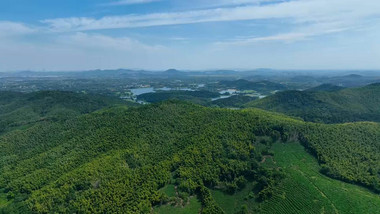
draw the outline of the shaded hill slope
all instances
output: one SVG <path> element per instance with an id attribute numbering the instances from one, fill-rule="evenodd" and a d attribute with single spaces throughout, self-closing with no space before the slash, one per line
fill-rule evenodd
<path id="1" fill-rule="evenodd" d="M 251 102 L 245 105 L 247 107 L 252 107 L 261 108 L 267 110 L 279 112 L 294 116 L 300 117 L 307 121 L 331 123 L 337 123 L 359 121 L 380 121 L 380 83 L 378 83 L 359 88 L 349 88 L 336 91 L 288 91 L 280 92 L 272 96 L 267 97 L 263 99 Z"/>
<path id="2" fill-rule="evenodd" d="M 319 85 L 319 86 L 308 89 L 305 91 L 338 91 L 344 89 L 344 87 L 338 86 L 331 84 L 323 84 Z"/>

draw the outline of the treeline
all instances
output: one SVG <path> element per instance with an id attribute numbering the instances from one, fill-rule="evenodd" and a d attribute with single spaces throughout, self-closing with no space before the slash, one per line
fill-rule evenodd
<path id="1" fill-rule="evenodd" d="M 328 176 L 349 182 L 363 185 L 380 194 L 380 125 L 377 123 L 363 123 L 353 123 L 334 125 L 324 125 L 312 124 L 308 125 L 302 133 L 300 139 L 302 143 L 314 153 L 320 162 L 322 167 L 322 172 Z"/>

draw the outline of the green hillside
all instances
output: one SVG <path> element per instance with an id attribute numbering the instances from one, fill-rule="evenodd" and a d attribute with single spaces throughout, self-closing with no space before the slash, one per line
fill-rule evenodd
<path id="1" fill-rule="evenodd" d="M 252 107 L 261 108 L 267 110 L 279 112 L 294 116 L 300 117 L 307 121 L 331 123 L 338 123 L 360 121 L 371 121 L 380 122 L 380 84 L 378 83 L 359 88 L 349 88 L 336 91 L 288 91 L 280 92 L 272 96 L 267 97 L 263 99 L 251 102 L 245 105 L 247 107 Z"/>
<path id="2" fill-rule="evenodd" d="M 380 209 L 379 196 L 363 188 L 336 180 L 327 177 L 320 173 L 321 168 L 317 163 L 314 157 L 307 153 L 303 147 L 299 143 L 278 144 L 273 145 L 274 157 L 264 163 L 269 167 L 281 167 L 287 176 L 275 189 L 273 197 L 261 205 L 261 209 L 262 213 L 274 214 L 275 213 L 297 213 L 301 214 L 312 213 L 378 213 Z"/>
<path id="3" fill-rule="evenodd" d="M 51 91 L 45 91 L 30 93 L 24 93 L 1 91 L 0 94 L 0 134 L 8 130 L 19 128 L 27 127 L 36 123 L 36 122 L 65 120 L 79 115 L 92 112 L 105 107 L 117 104 L 132 105 L 132 103 L 125 103 L 120 100 L 103 96 L 79 94 L 71 92 Z"/>
<path id="4" fill-rule="evenodd" d="M 206 210 L 220 209 L 212 199 L 209 188 L 217 186 L 224 191 L 235 192 L 248 180 L 260 176 L 272 180 L 276 180 L 277 173 L 268 173 L 257 164 L 257 160 L 261 160 L 261 151 L 268 150 L 265 145 L 256 141 L 255 133 L 273 135 L 274 139 L 281 135 L 271 127 L 273 125 L 266 118 L 262 120 L 250 113 L 237 114 L 233 111 L 208 109 L 188 104 L 173 102 L 168 102 L 158 105 L 145 106 L 137 109 L 116 108 L 95 113 L 68 121 L 64 124 L 39 124 L 26 130 L 10 132 L 0 139 L 0 151 L 1 163 L 0 186 L 13 203 L 4 208 L 7 211 L 16 210 L 43 212 L 71 212 L 77 210 L 88 212 L 114 212 L 149 211 L 151 206 L 167 200 L 158 190 L 162 187 L 172 182 L 177 185 L 182 194 L 197 195 Z M 262 190 L 266 190 L 267 184 L 259 183 Z"/>
<path id="5" fill-rule="evenodd" d="M 272 213 L 273 209 L 279 213 L 318 213 L 322 210 L 328 212 L 351 213 L 346 204 L 355 199 L 350 205 L 366 213 L 373 213 L 380 201 L 379 196 L 361 187 L 330 178 L 324 175 L 364 185 L 370 189 L 377 190 L 379 169 L 372 166 L 379 166 L 379 125 L 374 123 L 359 123 L 343 125 L 327 125 L 307 123 L 278 114 L 255 109 L 238 111 L 223 109 L 213 109 L 178 101 L 169 101 L 161 103 L 143 106 L 138 108 L 116 107 L 98 111 L 61 122 L 41 122 L 21 130 L 13 130 L 0 136 L 0 212 L 7 213 L 197 213 Z M 319 159 L 316 160 L 298 144 L 290 142 L 299 141 Z M 366 161 L 359 162 L 357 158 L 365 152 Z M 352 172 L 360 175 L 353 179 Z M 342 141 L 335 140 L 345 134 Z M 344 126 L 352 127 L 345 130 Z M 300 206 L 305 202 L 307 206 Z M 323 165 L 318 165 L 317 160 Z"/>
<path id="6" fill-rule="evenodd" d="M 319 125 L 315 124 L 305 129 L 300 138 L 301 142 L 313 153 L 317 156 L 322 166 L 322 172 L 326 175 L 353 183 L 358 183 L 368 187 L 376 192 L 380 192 L 380 125 L 377 123 L 370 123 L 362 122 L 360 123 L 353 123 L 333 125 Z"/>

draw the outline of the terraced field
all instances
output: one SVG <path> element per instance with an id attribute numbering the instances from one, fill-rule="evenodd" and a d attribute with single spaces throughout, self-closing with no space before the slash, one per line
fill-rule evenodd
<path id="1" fill-rule="evenodd" d="M 380 213 L 380 196 L 362 187 L 329 178 L 319 172 L 320 168 L 315 158 L 305 151 L 304 147 L 297 143 L 275 143 L 272 148 L 275 156 L 266 156 L 261 164 L 276 170 L 283 170 L 287 177 L 276 187 L 275 192 L 272 198 L 262 203 L 256 202 L 252 191 L 254 184 L 250 183 L 242 190 L 232 195 L 216 190 L 211 190 L 212 196 L 217 204 L 228 214 L 233 214 L 246 209 L 247 213 L 284 214 L 319 214 L 323 213 L 330 214 L 358 214 L 373 214 Z M 195 197 L 191 197 L 188 203 L 184 206 L 163 205 L 154 209 L 154 213 L 169 213 L 197 214 L 201 209 L 201 204 Z M 170 197 L 175 197 L 175 186 L 169 185 L 161 190 Z"/>
<path id="2" fill-rule="evenodd" d="M 261 207 L 262 213 L 298 213 L 302 214 L 311 213 L 367 213 L 369 214 L 380 213 L 380 196 L 377 195 L 364 188 L 332 179 L 323 175 L 319 172 L 320 167 L 314 157 L 308 154 L 300 144 L 296 143 L 282 144 L 278 143 L 273 145 L 273 151 L 275 155 L 273 159 L 267 159 L 264 164 L 269 166 L 282 168 L 287 175 L 280 186 L 276 190 L 275 195 L 268 201 L 263 203 Z"/>

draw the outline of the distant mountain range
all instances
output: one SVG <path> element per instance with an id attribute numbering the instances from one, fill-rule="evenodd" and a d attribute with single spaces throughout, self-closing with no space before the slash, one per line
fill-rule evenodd
<path id="1" fill-rule="evenodd" d="M 230 76 L 243 77 L 246 79 L 256 79 L 256 81 L 275 79 L 277 78 L 298 81 L 306 79 L 310 81 L 321 81 L 321 78 L 326 80 L 326 83 L 340 84 L 341 83 L 362 81 L 363 79 L 377 77 L 380 79 L 380 71 L 333 71 L 319 70 L 321 71 L 313 70 L 283 70 L 261 69 L 257 69 L 241 71 L 235 70 L 210 70 L 188 71 L 174 69 L 170 69 L 163 71 L 133 70 L 134 69 L 108 69 L 104 70 L 96 69 L 98 70 L 78 71 L 30 71 L 8 72 L 0 72 L 0 77 L 61 77 L 104 78 L 114 78 L 118 77 L 131 78 L 158 77 L 177 77 L 200 76 Z"/>

